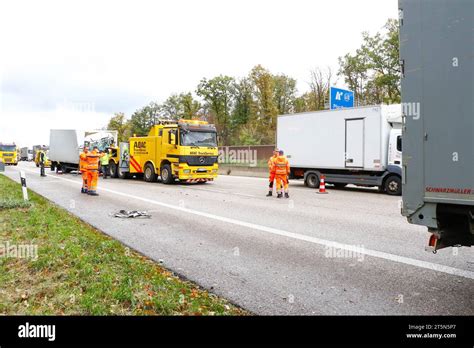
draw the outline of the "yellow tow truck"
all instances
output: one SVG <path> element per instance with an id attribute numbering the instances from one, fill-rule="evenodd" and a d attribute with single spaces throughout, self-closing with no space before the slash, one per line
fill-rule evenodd
<path id="1" fill-rule="evenodd" d="M 131 137 L 128 142 L 120 143 L 119 147 L 112 150 L 112 156 L 109 163 L 111 176 L 123 178 L 134 176 L 143 176 L 144 180 L 148 182 L 156 181 L 159 176 L 164 184 L 170 184 L 177 181 L 190 183 L 214 181 L 218 174 L 218 159 L 217 134 L 215 126 L 204 121 L 192 120 L 181 120 L 177 121 L 162 121 L 150 129 L 148 136 L 138 137 Z"/>
<path id="2" fill-rule="evenodd" d="M 6 164 L 9 165 L 15 165 L 15 167 L 18 163 L 18 158 L 17 147 L 14 143 L 12 144 L 4 144 L 0 143 L 0 160 Z"/>

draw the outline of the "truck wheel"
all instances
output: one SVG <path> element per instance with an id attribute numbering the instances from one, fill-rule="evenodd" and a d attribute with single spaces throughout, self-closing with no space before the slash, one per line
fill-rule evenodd
<path id="1" fill-rule="evenodd" d="M 392 195 L 401 195 L 402 191 L 401 181 L 400 177 L 399 177 L 395 175 L 392 175 L 385 179 L 384 189 L 387 194 Z"/>
<path id="2" fill-rule="evenodd" d="M 110 161 L 109 166 L 109 170 L 111 178 L 116 178 L 118 177 L 117 166 L 114 161 Z"/>
<path id="3" fill-rule="evenodd" d="M 36 167 L 39 167 L 39 163 L 36 163 Z"/>
<path id="4" fill-rule="evenodd" d="M 129 177 L 129 173 L 127 172 L 123 172 L 120 168 L 119 166 L 117 170 L 118 176 L 118 178 L 123 179 L 127 179 Z"/>
<path id="5" fill-rule="evenodd" d="M 306 176 L 305 180 L 305 184 L 307 187 L 314 188 L 318 188 L 320 183 L 319 180 L 318 176 L 314 173 L 310 173 Z"/>
<path id="6" fill-rule="evenodd" d="M 169 164 L 166 164 L 162 167 L 161 172 L 161 179 L 164 184 L 170 184 L 174 182 L 174 177 L 173 179 L 171 168 Z"/>
<path id="7" fill-rule="evenodd" d="M 146 182 L 152 182 L 156 181 L 157 175 L 156 175 L 154 166 L 150 163 L 147 163 L 145 166 L 144 173 L 143 177 Z"/>

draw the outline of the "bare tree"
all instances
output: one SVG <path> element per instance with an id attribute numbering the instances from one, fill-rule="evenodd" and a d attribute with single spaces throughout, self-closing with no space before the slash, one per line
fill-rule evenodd
<path id="1" fill-rule="evenodd" d="M 329 98 L 329 89 L 331 85 L 333 75 L 332 71 L 330 67 L 323 69 L 318 67 L 310 71 L 310 80 L 309 85 L 311 92 L 310 103 L 309 107 L 311 111 L 321 110 L 325 109 L 325 105 Z"/>

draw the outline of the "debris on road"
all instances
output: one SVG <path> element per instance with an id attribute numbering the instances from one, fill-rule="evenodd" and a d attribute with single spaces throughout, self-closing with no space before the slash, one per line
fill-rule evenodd
<path id="1" fill-rule="evenodd" d="M 113 216 L 119 218 L 151 218 L 151 215 L 149 214 L 145 211 L 132 211 L 120 210 L 119 212 L 115 213 L 113 213 Z"/>

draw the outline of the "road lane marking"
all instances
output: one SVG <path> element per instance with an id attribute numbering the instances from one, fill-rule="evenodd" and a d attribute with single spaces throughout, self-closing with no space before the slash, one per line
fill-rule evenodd
<path id="1" fill-rule="evenodd" d="M 113 190 L 105 188 L 100 188 L 99 191 L 103 191 L 129 198 L 190 214 L 207 218 L 214 220 L 268 233 L 333 248 L 340 249 L 399 263 L 405 264 L 417 267 L 462 277 L 474 280 L 474 272 L 434 263 L 374 250 L 366 249 L 361 249 L 360 247 L 309 236 L 297 233 L 282 230 L 270 227 L 242 221 L 199 211 L 166 203 Z M 82 186 L 82 182 L 56 176 L 50 176 L 50 177 L 70 182 Z"/>

